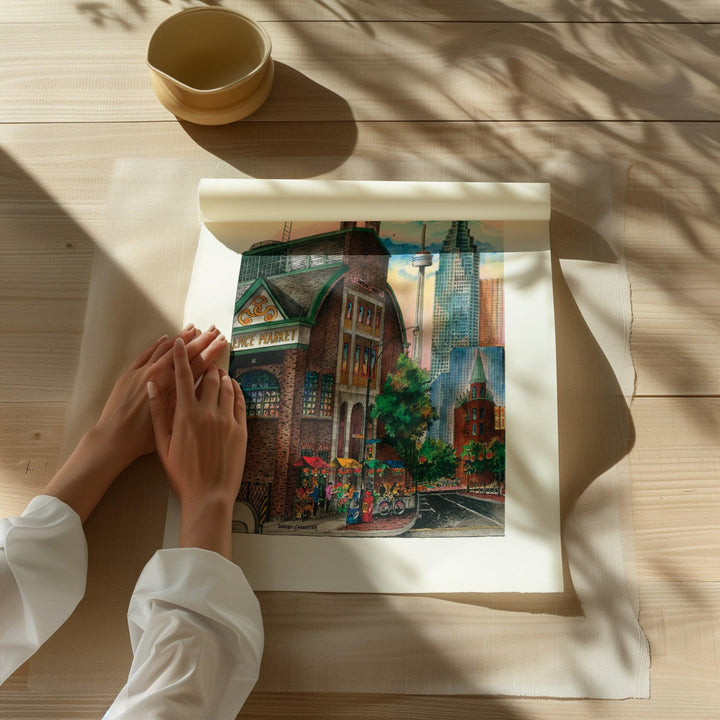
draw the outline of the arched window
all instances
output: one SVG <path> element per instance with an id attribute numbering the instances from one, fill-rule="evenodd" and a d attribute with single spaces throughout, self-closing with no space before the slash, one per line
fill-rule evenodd
<path id="1" fill-rule="evenodd" d="M 350 420 L 350 441 L 349 456 L 359 461 L 363 461 L 363 440 L 364 436 L 362 427 L 364 410 L 362 403 L 356 403 L 352 408 Z"/>
<path id="2" fill-rule="evenodd" d="M 245 397 L 248 416 L 268 416 L 273 417 L 279 415 L 280 397 L 280 391 L 278 381 L 272 373 L 262 370 L 252 370 L 243 374 L 238 381 Z"/>

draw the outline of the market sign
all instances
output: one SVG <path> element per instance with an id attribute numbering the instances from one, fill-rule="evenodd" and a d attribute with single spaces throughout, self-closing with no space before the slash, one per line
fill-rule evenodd
<path id="1" fill-rule="evenodd" d="M 273 347 L 290 347 L 309 344 L 310 328 L 297 324 L 295 325 L 264 329 L 251 332 L 242 332 L 234 331 L 232 339 L 232 352 L 250 352 Z"/>

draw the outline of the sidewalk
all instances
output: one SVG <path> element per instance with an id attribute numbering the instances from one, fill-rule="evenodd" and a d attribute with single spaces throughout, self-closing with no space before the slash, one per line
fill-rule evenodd
<path id="1" fill-rule="evenodd" d="M 337 515 L 330 517 L 319 517 L 300 520 L 277 521 L 266 523 L 263 527 L 263 534 L 284 535 L 337 536 L 358 536 L 367 537 L 377 536 L 390 537 L 402 534 L 413 527 L 417 519 L 417 512 L 412 509 L 400 516 L 392 515 L 385 518 L 374 516 L 372 523 L 361 523 L 354 525 L 346 525 L 346 515 Z"/>
<path id="2" fill-rule="evenodd" d="M 417 519 L 418 514 L 415 510 L 411 510 L 399 516 L 393 515 L 383 518 L 376 515 L 371 523 L 362 523 L 354 525 L 345 525 L 337 534 L 356 536 L 377 536 L 390 537 L 401 534 L 411 529 L 414 525 Z"/>
<path id="3" fill-rule="evenodd" d="M 503 504 L 505 503 L 505 495 L 490 494 L 486 493 L 461 491 L 461 492 L 456 493 L 460 496 L 483 500 Z"/>

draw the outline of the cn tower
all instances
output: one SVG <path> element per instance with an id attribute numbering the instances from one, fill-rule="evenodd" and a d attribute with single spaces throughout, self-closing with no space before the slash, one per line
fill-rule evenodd
<path id="1" fill-rule="evenodd" d="M 418 275 L 416 305 L 415 320 L 416 327 L 414 332 L 415 338 L 413 348 L 413 360 L 420 366 L 422 358 L 423 330 L 424 283 L 425 277 L 425 268 L 432 265 L 432 255 L 425 250 L 426 222 L 423 221 L 420 251 L 412 257 L 412 266 L 418 268 Z"/>

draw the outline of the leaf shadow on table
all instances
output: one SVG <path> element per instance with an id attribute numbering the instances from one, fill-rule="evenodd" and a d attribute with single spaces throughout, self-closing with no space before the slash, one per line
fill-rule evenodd
<path id="1" fill-rule="evenodd" d="M 199 144 L 247 174 L 259 177 L 309 177 L 326 172 L 371 179 L 453 179 L 513 181 L 558 180 L 542 175 L 542 161 L 559 146 L 570 149 L 579 160 L 597 161 L 593 153 L 605 153 L 609 165 L 616 154 L 634 158 L 630 193 L 642 200 L 634 208 L 658 220 L 671 245 L 674 237 L 682 237 L 709 268 L 716 267 L 718 252 L 697 229 L 703 215 L 718 215 L 718 192 L 693 163 L 697 157 L 718 158 L 717 131 L 694 123 L 681 123 L 668 130 L 652 126 L 655 119 L 663 119 L 650 95 L 663 91 L 661 82 L 648 89 L 614 77 L 609 63 L 601 73 L 591 72 L 587 62 L 566 48 L 553 49 L 568 37 L 558 38 L 539 24 L 524 28 L 522 63 L 512 56 L 505 65 L 470 60 L 475 73 L 489 72 L 496 83 L 518 90 L 510 119 L 526 120 L 521 131 L 510 123 L 496 126 L 474 120 L 498 120 L 489 109 L 456 126 L 431 121 L 443 118 L 400 88 L 409 119 L 421 118 L 405 136 L 397 132 L 398 123 L 368 123 L 359 154 L 346 153 L 347 138 L 340 136 L 338 151 L 329 132 L 346 132 L 341 123 L 327 122 L 321 113 L 302 124 L 291 118 L 254 123 L 252 119 L 224 129 L 200 131 Z M 556 328 L 561 368 L 571 377 L 559 381 L 560 399 L 561 473 L 574 478 L 562 491 L 564 510 L 573 506 L 587 484 L 615 458 L 622 459 L 635 436 L 626 403 L 620 398 L 614 411 L 608 404 L 599 417 L 582 418 L 569 381 L 590 380 L 592 392 L 617 391 L 617 385 L 555 262 L 555 300 L 564 311 Z M 327 703 L 327 716 L 378 717 L 396 704 L 405 710 L 414 703 L 416 717 L 475 717 L 482 709 L 490 717 L 521 717 L 508 699 L 459 702 L 446 712 L 446 700 L 412 699 L 409 705 L 397 697 L 362 695 Z M 585 123 L 582 132 L 565 123 L 543 123 L 541 118 L 592 119 L 592 108 L 584 108 L 581 99 L 555 96 L 528 81 L 527 68 L 548 58 L 583 84 L 609 97 L 617 117 L 634 121 L 627 124 Z M 578 191 L 593 193 L 593 186 L 576 182 L 554 184 L 552 234 L 570 228 L 577 243 L 554 246 L 560 258 L 578 253 L 585 259 L 606 263 L 615 262 L 606 242 L 588 224 L 571 218 Z M 400 668 L 414 654 L 438 670 L 438 681 L 464 676 L 451 647 L 442 651 L 422 638 L 422 624 L 415 622 L 394 599 L 372 598 L 382 606 L 392 630 L 405 640 L 405 654 L 395 658 Z M 296 628 L 300 611 L 293 615 L 288 597 L 264 599 L 272 616 L 268 659 L 284 658 L 275 668 L 295 669 L 305 651 L 312 657 L 323 651 L 322 613 L 308 627 L 302 646 L 282 648 L 283 630 Z M 682 362 L 658 364 L 657 371 L 667 391 L 683 391 L 686 376 L 703 377 L 702 358 L 664 338 L 648 339 L 662 345 L 664 358 L 681 356 Z M 650 253 L 638 244 L 625 254 L 634 261 L 636 276 L 669 296 L 668 304 L 687 308 L 693 301 L 691 283 L 672 283 L 653 271 Z M 532 611 L 578 617 L 579 607 L 572 595 L 563 604 L 554 599 L 486 597 L 449 600 L 461 604 L 486 604 L 489 609 L 521 611 L 519 599 Z M 316 703 L 299 692 L 287 698 L 281 693 L 261 693 L 263 707 L 278 707 L 278 717 L 318 717 Z M 322 595 L 310 608 L 327 613 L 343 602 L 347 618 L 368 618 L 368 633 L 373 631 L 367 597 L 343 598 Z M 688 78 L 703 74 L 667 55 L 677 72 L 665 89 L 686 87 Z M 629 53 L 634 52 L 636 36 L 620 24 L 607 29 L 615 42 Z M 700 202 L 696 205 L 672 191 L 675 177 L 693 178 L 692 187 Z M 574 439 L 581 429 L 583 434 L 597 432 L 596 444 L 608 444 L 611 449 L 596 447 L 588 459 Z M 679 27 L 676 31 L 688 41 L 708 45 L 712 39 L 707 28 Z M 698 598 L 676 578 L 670 578 L 691 607 L 698 607 Z M 384 652 L 394 637 L 376 633 L 373 645 L 375 654 Z M 325 48 L 312 37 L 305 42 L 315 60 L 322 60 Z M 459 43 L 446 54 L 457 65 L 465 60 L 461 49 L 473 46 Z M 370 78 L 365 91 L 380 98 L 387 85 Z M 355 654 L 355 646 L 348 646 L 349 668 L 371 660 Z M 532 116 L 527 110 L 530 99 L 545 112 Z M 246 709 L 250 717 L 262 701 L 251 698 Z M 494 47 L 497 55 L 517 50 L 500 43 Z M 576 39 L 582 41 L 586 28 L 573 28 Z M 400 76 L 415 77 L 411 69 L 398 69 Z M 364 709 L 348 713 L 345 702 Z M 570 368 L 564 363 L 575 355 L 578 364 Z M 130 498 L 129 490 L 121 485 L 117 492 Z M 155 316 L 150 324 L 163 326 L 163 319 Z M 407 27 L 408 42 L 413 43 L 413 28 Z M 524 19 L 529 23 L 539 19 L 529 13 Z M 640 12 L 648 3 L 632 3 Z M 690 110 L 703 111 L 696 100 Z M 699 424 L 707 420 L 697 416 L 690 420 Z M 582 363 L 589 375 L 579 375 Z M 326 666 L 328 675 L 340 669 Z M 364 84 L 360 71 L 354 81 Z M 432 148 L 431 159 L 423 148 Z"/>
<path id="2" fill-rule="evenodd" d="M 358 130 L 350 107 L 342 97 L 286 64 L 276 61 L 273 89 L 265 104 L 245 120 L 223 126 L 202 126 L 183 121 L 180 124 L 194 142 L 248 176 L 259 178 L 294 178 L 313 177 L 331 172 L 344 163 L 352 154 L 356 146 Z M 332 122 L 330 135 L 318 134 L 316 124 L 297 121 L 308 112 L 321 116 L 324 122 Z"/>

